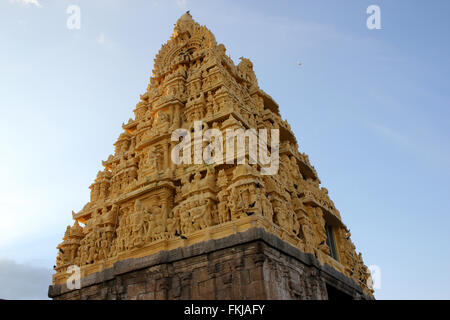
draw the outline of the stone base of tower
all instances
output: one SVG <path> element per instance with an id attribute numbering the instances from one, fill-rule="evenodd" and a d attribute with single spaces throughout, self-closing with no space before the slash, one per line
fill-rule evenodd
<path id="1" fill-rule="evenodd" d="M 53 285 L 49 287 L 49 297 L 57 300 L 75 299 L 226 299 L 370 299 L 354 281 L 327 265 L 320 265 L 314 255 L 304 253 L 261 228 L 254 228 L 221 239 L 207 241 L 168 251 L 164 251 L 142 258 L 119 261 L 111 268 L 87 276 L 81 280 L 81 289 L 70 290 L 64 285 Z"/>

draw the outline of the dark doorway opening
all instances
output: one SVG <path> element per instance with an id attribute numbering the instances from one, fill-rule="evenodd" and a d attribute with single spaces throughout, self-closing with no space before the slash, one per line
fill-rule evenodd
<path id="1" fill-rule="evenodd" d="M 326 284 L 326 287 L 328 295 L 328 299 L 331 300 L 353 300 L 353 297 L 350 295 L 328 284 Z"/>

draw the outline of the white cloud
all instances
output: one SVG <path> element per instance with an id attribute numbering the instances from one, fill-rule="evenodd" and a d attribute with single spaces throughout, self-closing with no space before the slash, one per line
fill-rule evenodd
<path id="1" fill-rule="evenodd" d="M 9 0 L 10 3 L 15 4 L 13 3 L 18 3 L 22 5 L 23 6 L 33 5 L 37 7 L 41 7 L 41 5 L 38 0 Z"/>

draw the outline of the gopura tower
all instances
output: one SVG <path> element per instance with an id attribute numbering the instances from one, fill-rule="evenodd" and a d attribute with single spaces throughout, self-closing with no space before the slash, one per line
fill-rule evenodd
<path id="1" fill-rule="evenodd" d="M 49 296 L 56 299 L 329 299 L 340 297 L 361 299 L 372 298 L 372 291 L 369 287 L 370 276 L 360 254 L 356 253 L 348 231 L 325 188 L 319 188 L 320 181 L 306 154 L 299 153 L 296 139 L 288 123 L 281 118 L 278 106 L 270 96 L 260 89 L 250 60 L 242 58 L 237 67 L 225 53 L 224 45 L 216 43 L 215 37 L 206 27 L 198 25 L 187 12 L 176 23 L 172 37 L 157 54 L 150 83 L 134 111 L 135 117 L 122 126 L 124 131 L 115 144 L 115 152 L 103 163 L 104 167 L 91 186 L 90 200 L 81 211 L 72 213 L 75 223 L 67 228 L 62 243 L 58 245 L 58 255 Z M 170 156 L 178 142 L 171 139 L 172 131 L 182 128 L 192 131 L 195 121 L 201 121 L 203 128 L 214 128 L 224 132 L 228 129 L 279 129 L 279 170 L 274 175 L 262 175 L 261 170 L 264 166 L 259 160 L 251 164 L 228 163 L 176 164 Z M 73 266 L 80 266 L 81 286 L 74 289 L 70 286 Z"/>

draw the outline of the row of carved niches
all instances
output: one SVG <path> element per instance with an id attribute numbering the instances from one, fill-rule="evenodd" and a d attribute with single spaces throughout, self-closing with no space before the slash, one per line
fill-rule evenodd
<path id="1" fill-rule="evenodd" d="M 220 170 L 217 174 L 212 167 L 186 176 L 176 190 L 174 198 L 170 193 L 163 197 L 148 197 L 152 200 L 130 202 L 121 209 L 116 206 L 95 211 L 86 222 L 86 227 L 82 228 L 76 223 L 66 231 L 63 243 L 59 246 L 58 268 L 68 264 L 90 264 L 114 257 L 121 252 L 133 249 L 155 241 L 180 237 L 188 237 L 192 233 L 216 225 L 238 220 L 251 215 L 261 216 L 299 239 L 305 247 L 315 248 L 329 255 L 326 239 L 324 211 L 321 207 L 306 205 L 297 196 L 295 192 L 289 193 L 279 178 L 266 177 L 261 180 L 255 168 L 245 165 Z M 349 239 L 349 233 L 341 227 L 336 229 L 337 242 L 342 264 L 346 266 L 346 272 L 353 277 L 360 278 L 366 275 L 360 255 L 356 255 L 353 243 Z M 311 188 L 319 188 L 314 183 L 308 182 Z"/>
<path id="2" fill-rule="evenodd" d="M 58 265 L 56 268 L 58 273 L 64 273 L 68 266 L 74 264 L 84 266 L 102 263 L 108 259 L 114 259 L 118 254 L 140 248 L 153 242 L 165 239 L 176 239 L 180 237 L 189 238 L 190 234 L 199 230 L 205 230 L 215 223 L 210 216 L 204 213 L 209 211 L 208 207 L 215 201 L 205 196 L 194 196 L 179 207 L 173 209 L 173 214 L 167 218 L 166 228 L 159 222 L 163 219 L 162 206 L 154 206 L 150 209 L 142 205 L 139 201 L 135 202 L 134 210 L 128 214 L 121 214 L 119 226 L 115 229 L 106 223 L 84 234 L 83 229 L 77 223 L 69 229 L 82 229 L 78 233 L 74 232 L 66 237 L 63 243 L 59 245 Z M 302 217 L 300 228 L 300 240 L 298 244 L 299 249 L 313 248 L 307 251 L 318 255 L 318 250 L 328 255 L 329 250 L 326 245 L 324 232 L 321 223 L 324 219 L 320 215 L 320 210 L 311 210 L 307 208 Z M 361 255 L 354 254 L 354 246 L 349 237 L 349 232 L 344 228 L 335 228 L 341 264 L 345 267 L 344 272 L 364 286 L 368 278 L 368 270 L 363 264 Z M 174 230 L 173 236 L 164 230 Z M 241 218 L 230 218 L 235 221 Z M 178 230 L 183 233 L 178 235 Z M 226 219 L 221 223 L 226 223 Z"/>
<path id="3" fill-rule="evenodd" d="M 171 114 L 174 114 L 173 107 L 166 112 L 161 110 L 154 115 L 150 115 L 147 122 L 140 122 L 137 127 L 138 130 L 136 131 L 138 143 L 140 147 L 145 142 L 167 133 L 170 126 L 174 124 L 175 120 L 175 116 L 172 116 L 172 122 L 171 119 Z M 115 162 L 112 160 L 117 160 L 121 154 L 133 153 L 135 149 L 134 137 L 129 139 L 121 139 L 116 144 L 116 150 L 121 150 L 125 153 L 119 153 L 119 155 L 111 156 L 103 164 L 106 166 L 112 166 Z M 239 114 L 242 119 L 247 122 L 247 126 L 251 127 L 251 125 L 257 126 L 256 116 L 248 112 L 241 108 Z M 188 121 L 192 122 L 196 119 L 204 116 L 204 110 L 200 109 L 191 108 L 192 113 L 188 113 L 188 119 L 185 115 L 185 122 L 184 127 L 188 127 Z M 270 132 L 269 130 L 268 135 L 270 141 Z M 282 140 L 282 144 L 286 142 Z M 294 140 L 293 144 L 297 144 Z M 298 153 L 298 149 L 294 152 Z M 303 157 L 301 154 L 299 157 Z"/>
<path id="4" fill-rule="evenodd" d="M 134 153 L 128 153 L 114 157 L 110 156 L 109 160 L 102 163 L 108 168 L 99 173 L 95 182 L 91 187 L 91 201 L 95 201 L 99 199 L 114 198 L 126 191 L 130 190 L 129 186 L 136 182 L 136 180 L 143 180 L 149 175 L 159 172 L 161 172 L 170 167 L 170 161 L 169 156 L 171 148 L 168 141 L 162 141 L 158 143 L 152 144 L 139 151 L 137 155 Z M 313 178 L 307 178 L 308 176 L 303 176 L 299 169 L 298 160 L 309 165 L 308 155 L 300 154 L 297 149 L 295 153 L 291 151 L 281 154 L 280 168 L 277 179 L 281 181 L 287 191 L 291 193 L 295 193 L 300 197 L 305 197 L 310 198 L 326 207 L 331 211 L 335 211 L 334 205 L 328 196 L 326 188 L 319 189 L 319 180 L 313 174 Z M 230 127 L 230 124 L 234 124 L 238 127 L 242 124 L 231 116 L 228 120 L 222 123 L 221 128 Z M 282 146 L 288 146 L 290 150 L 294 148 L 296 149 L 296 145 L 288 141 L 283 141 Z M 212 122 L 212 128 L 219 128 L 218 122 Z M 191 153 L 195 149 L 191 145 Z M 225 140 L 223 147 L 225 151 Z"/>
<path id="5" fill-rule="evenodd" d="M 128 190 L 126 187 L 132 184 L 137 180 L 143 180 L 148 176 L 155 173 L 161 172 L 170 167 L 170 149 L 169 142 L 163 140 L 159 143 L 150 145 L 139 151 L 137 155 L 134 154 L 124 155 L 110 159 L 105 164 L 108 168 L 98 173 L 97 179 L 91 187 L 91 201 L 95 201 L 99 199 L 105 199 L 110 196 L 113 198 Z M 284 152 L 281 156 L 280 167 L 277 179 L 284 185 L 285 189 L 291 193 L 295 193 L 301 197 L 309 197 L 332 210 L 334 210 L 334 206 L 327 194 L 326 188 L 318 189 L 318 180 L 305 178 L 299 170 L 298 161 L 298 156 L 290 155 Z M 224 121 L 221 126 L 228 126 L 228 121 Z M 218 128 L 217 123 L 213 123 L 212 128 Z M 191 154 L 195 151 L 191 143 Z M 225 151 L 225 140 L 223 147 Z"/>
<path id="6" fill-rule="evenodd" d="M 255 105 L 249 109 L 250 111 L 246 111 L 246 105 L 230 98 L 234 95 L 222 85 L 218 88 L 189 97 L 184 109 L 184 122 L 190 122 L 219 113 L 231 110 L 240 113 L 243 121 L 245 121 L 248 127 L 255 127 L 260 126 L 261 120 L 257 118 L 258 113 L 253 113 L 259 110 L 256 106 L 256 102 L 251 103 Z M 175 129 L 176 124 L 179 124 L 179 114 L 175 114 L 172 107 L 167 113 L 160 110 L 156 112 L 149 104 L 142 102 L 150 100 L 147 92 L 141 97 L 142 101 L 137 105 L 135 112 L 137 121 L 136 128 L 138 132 L 137 139 L 138 143 L 153 136 L 167 132 L 169 128 Z M 278 115 L 274 114 L 269 114 L 276 120 L 266 120 L 265 127 L 272 128 L 279 128 L 278 123 L 290 130 L 290 128 L 286 121 L 282 121 Z M 129 148 L 126 139 L 119 139 L 116 148 L 124 152 Z M 177 92 L 176 87 L 170 87 L 165 92 Z M 273 127 L 273 123 L 278 124 Z M 180 87 L 180 83 L 176 86 Z"/>

